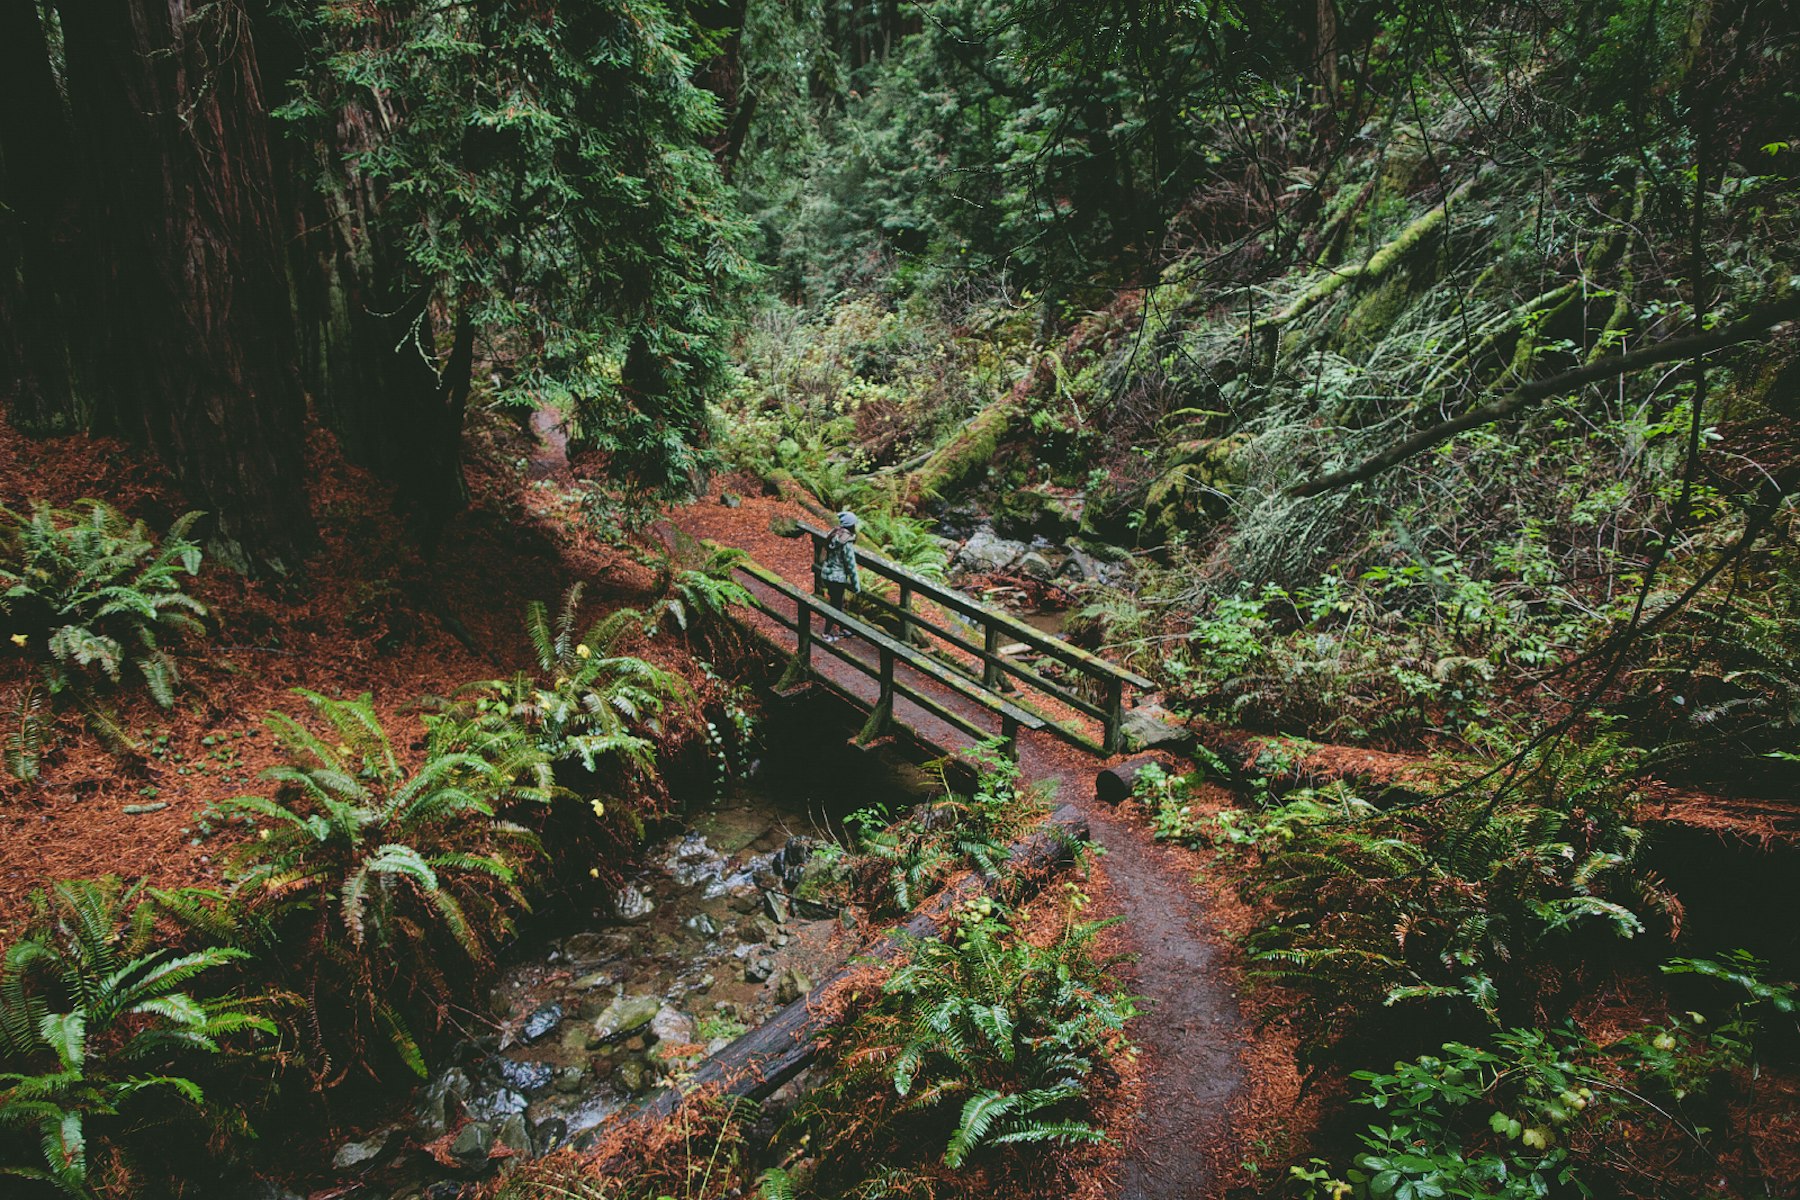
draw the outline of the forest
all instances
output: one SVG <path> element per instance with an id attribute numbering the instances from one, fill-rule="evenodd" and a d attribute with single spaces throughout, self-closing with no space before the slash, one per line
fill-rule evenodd
<path id="1" fill-rule="evenodd" d="M 0 1193 L 35 1200 L 926 1200 L 1769 1200 L 1800 1196 L 1800 16 L 1775 0 L 0 0 Z"/>

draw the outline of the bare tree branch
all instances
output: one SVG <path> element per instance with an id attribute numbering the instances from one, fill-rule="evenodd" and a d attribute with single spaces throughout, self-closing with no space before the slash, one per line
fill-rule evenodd
<path id="1" fill-rule="evenodd" d="M 1372 478 L 1463 431 L 1509 417 L 1548 398 L 1659 363 L 1697 358 L 1715 350 L 1768 337 L 1774 327 L 1800 318 L 1800 293 L 1790 293 L 1781 299 L 1755 309 L 1741 320 L 1703 334 L 1669 340 L 1619 356 L 1605 358 L 1550 377 L 1526 383 L 1492 402 L 1422 430 L 1356 466 L 1290 487 L 1287 494 L 1299 497 L 1315 495 Z"/>

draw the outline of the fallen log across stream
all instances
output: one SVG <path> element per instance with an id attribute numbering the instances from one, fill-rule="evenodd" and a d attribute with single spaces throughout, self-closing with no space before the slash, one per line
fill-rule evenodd
<path id="1" fill-rule="evenodd" d="M 1010 847 L 1006 867 L 994 880 L 971 874 L 951 884 L 922 905 L 905 923 L 857 955 L 800 998 L 702 1063 L 687 1083 L 686 1092 L 708 1089 L 721 1096 L 764 1099 L 807 1067 L 817 1054 L 818 1035 L 844 1018 L 846 1007 L 825 1003 L 830 994 L 870 961 L 888 961 L 899 955 L 909 940 L 940 937 L 942 922 L 958 903 L 978 894 L 998 893 L 1014 904 L 1033 896 L 1058 868 L 1072 861 L 1072 845 L 1088 836 L 1088 824 L 1076 806 L 1067 803 L 1055 809 L 1039 827 Z M 661 1120 L 673 1114 L 686 1093 L 665 1088 L 619 1118 L 623 1121 Z"/>

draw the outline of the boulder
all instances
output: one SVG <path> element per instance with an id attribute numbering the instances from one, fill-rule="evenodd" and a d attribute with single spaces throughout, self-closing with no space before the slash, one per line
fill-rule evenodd
<path id="1" fill-rule="evenodd" d="M 962 547 L 952 564 L 952 571 L 962 574 L 991 574 L 1006 570 L 1027 551 L 1023 543 L 1000 538 L 990 526 L 982 526 Z"/>
<path id="2" fill-rule="evenodd" d="M 474 1120 L 492 1123 L 514 1112 L 522 1112 L 530 1105 L 527 1097 L 516 1091 L 504 1087 L 472 1097 L 465 1107 L 465 1111 Z"/>
<path id="3" fill-rule="evenodd" d="M 334 1154 L 332 1162 L 333 1169 L 342 1172 L 367 1170 L 384 1156 L 396 1130 L 390 1127 L 378 1131 L 365 1140 L 344 1143 Z"/>
<path id="4" fill-rule="evenodd" d="M 466 1167 L 477 1168 L 485 1163 L 493 1146 L 494 1138 L 493 1130 L 486 1122 L 474 1121 L 464 1126 L 452 1141 L 449 1151 L 452 1156 Z"/>
<path id="5" fill-rule="evenodd" d="M 1018 572 L 1027 577 L 1038 581 L 1049 582 L 1056 577 L 1056 569 L 1049 559 L 1037 551 L 1029 551 L 1020 557 L 1015 565 Z"/>
<path id="6" fill-rule="evenodd" d="M 519 1155 L 529 1157 L 533 1152 L 533 1144 L 530 1127 L 523 1114 L 512 1114 L 502 1121 L 495 1131 L 494 1140 L 495 1146 L 512 1150 Z"/>
<path id="7" fill-rule="evenodd" d="M 548 1090 L 555 1078 L 555 1067 L 548 1063 L 500 1058 L 495 1060 L 495 1074 L 510 1089 L 528 1096 L 536 1095 Z"/>
<path id="8" fill-rule="evenodd" d="M 626 885 L 613 898 L 613 914 L 618 920 L 629 922 L 641 920 L 649 915 L 654 909 L 654 902 L 638 888 L 632 885 Z"/>
<path id="9" fill-rule="evenodd" d="M 811 991 L 813 984 L 807 975 L 795 968 L 790 968 L 781 974 L 776 987 L 776 1002 L 785 1005 L 801 998 Z"/>
<path id="10" fill-rule="evenodd" d="M 529 1044 L 540 1040 L 557 1028 L 564 1018 L 564 1011 L 560 1005 L 553 1003 L 535 1011 L 526 1019 L 521 1030 L 521 1040 Z"/>
<path id="11" fill-rule="evenodd" d="M 744 970 L 746 982 L 760 983 L 769 979 L 774 973 L 774 967 L 772 961 L 766 958 L 759 958 L 747 964 Z"/>
<path id="12" fill-rule="evenodd" d="M 552 1117 L 538 1123 L 533 1132 L 533 1142 L 540 1154 L 546 1154 L 562 1145 L 568 1140 L 569 1128 L 567 1121 L 557 1117 Z"/>
<path id="13" fill-rule="evenodd" d="M 792 917 L 791 904 L 787 895 L 782 891 L 764 891 L 764 909 L 768 917 L 779 924 L 787 922 Z"/>
<path id="14" fill-rule="evenodd" d="M 418 1110 L 418 1129 L 425 1140 L 431 1140 L 446 1134 L 458 1111 L 471 1092 L 472 1084 L 466 1073 L 460 1067 L 451 1067 L 426 1085 Z"/>
<path id="15" fill-rule="evenodd" d="M 606 1042 L 629 1036 L 650 1023 L 662 1006 L 660 999 L 654 995 L 618 996 L 595 1020 L 593 1026 L 594 1041 Z"/>
<path id="16" fill-rule="evenodd" d="M 1181 753 L 1191 750 L 1197 740 L 1193 732 L 1169 719 L 1166 710 L 1156 705 L 1143 705 L 1126 711 L 1121 727 L 1126 747 L 1132 751 L 1158 750 Z"/>
<path id="17" fill-rule="evenodd" d="M 692 1018 L 671 1007 L 663 1006 L 649 1024 L 650 1034 L 655 1041 L 678 1044 L 693 1042 L 695 1026 Z"/>

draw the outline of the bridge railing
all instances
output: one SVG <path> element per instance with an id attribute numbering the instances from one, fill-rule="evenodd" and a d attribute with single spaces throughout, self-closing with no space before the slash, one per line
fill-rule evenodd
<path id="1" fill-rule="evenodd" d="M 995 692 L 1015 684 L 1049 697 L 1101 723 L 1102 737 L 1098 743 L 1072 722 L 1044 718 L 1045 726 L 1064 740 L 1093 752 L 1109 756 L 1121 750 L 1125 688 L 1154 691 L 1154 682 L 1040 630 L 1011 615 L 911 571 L 878 554 L 858 547 L 854 549 L 860 567 L 894 583 L 898 590 L 894 600 L 866 591 L 863 597 L 898 620 L 898 641 L 910 644 L 915 629 L 972 658 L 979 667 L 951 656 L 943 661 L 951 672 Z M 1087 685 L 1088 695 L 1047 677 L 1000 651 L 1009 642 L 1023 645 L 1066 666 Z M 968 622 L 967 630 L 956 630 L 917 611 L 913 602 L 921 597 Z M 801 521 L 799 529 L 813 538 L 815 571 L 824 554 L 826 530 Z"/>
<path id="2" fill-rule="evenodd" d="M 810 676 L 857 705 L 868 701 L 815 667 L 813 656 L 822 651 L 876 682 L 876 700 L 858 739 L 866 741 L 883 735 L 893 727 L 895 700 L 901 698 L 980 742 L 998 736 L 1007 755 L 1016 757 L 1018 730 L 1045 728 L 1047 720 L 977 685 L 916 648 L 896 640 L 881 629 L 837 609 L 819 597 L 798 588 L 754 561 L 739 562 L 738 571 L 781 600 L 770 601 L 751 589 L 751 604 L 761 613 L 794 633 L 797 646 L 784 684 L 793 685 Z M 944 703 L 895 670 L 899 664 L 933 680 L 972 704 L 974 711 L 998 722 L 997 731 Z M 815 624 L 819 616 L 843 625 L 876 650 L 873 662 L 832 643 L 814 636 Z"/>

